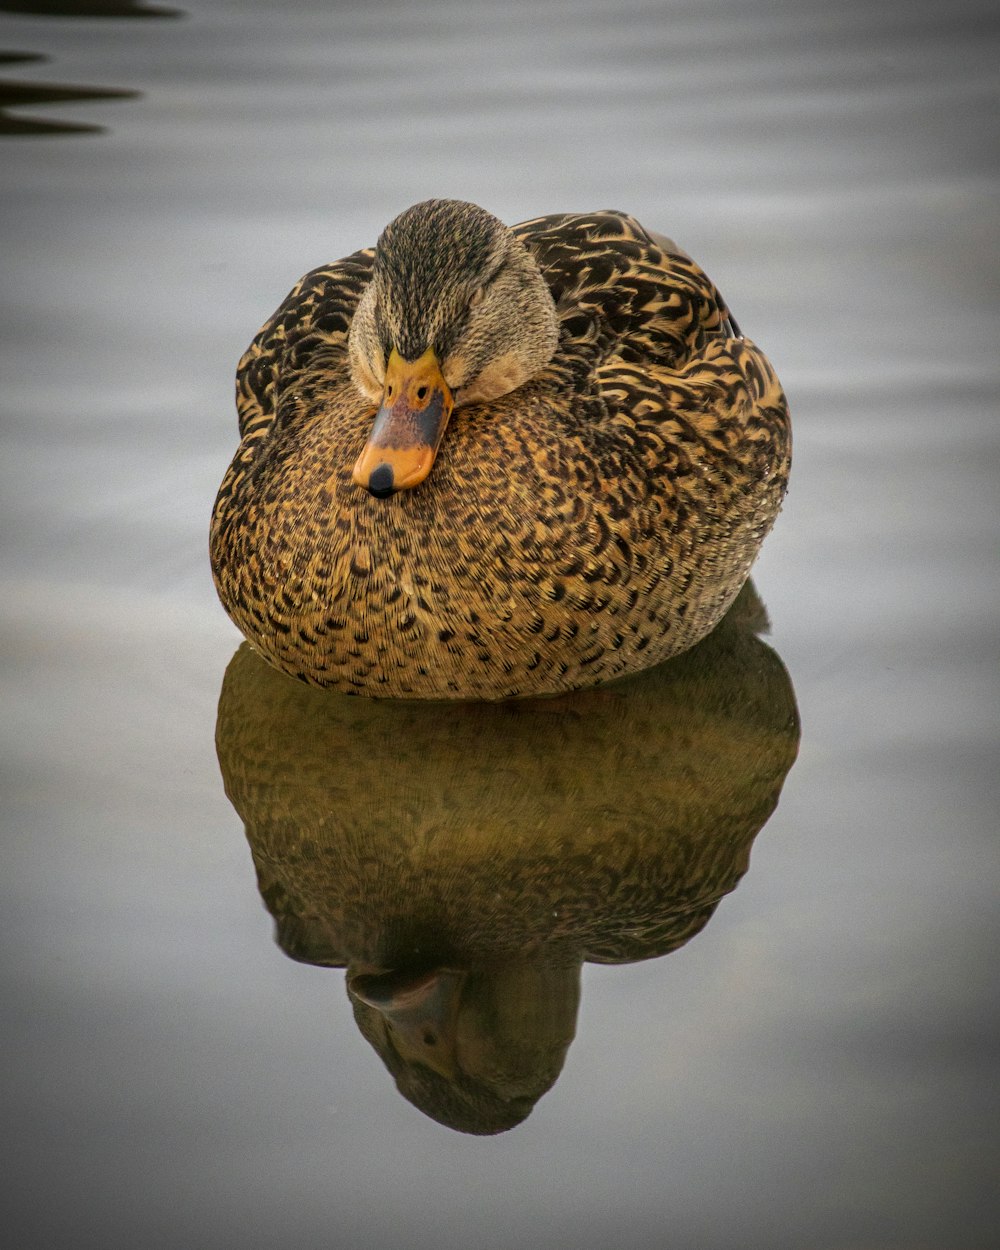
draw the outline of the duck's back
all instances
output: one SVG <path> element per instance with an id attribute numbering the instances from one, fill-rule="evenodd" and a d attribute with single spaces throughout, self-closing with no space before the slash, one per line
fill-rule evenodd
<path id="1" fill-rule="evenodd" d="M 550 364 L 527 384 L 495 401 L 456 409 L 432 473 L 419 488 L 374 500 L 351 480 L 350 471 L 374 416 L 350 380 L 346 344 L 352 314 L 371 273 L 370 251 L 307 275 L 263 329 L 241 362 L 238 384 L 242 445 L 219 494 L 213 525 L 213 565 L 222 601 L 245 634 L 277 666 L 310 682 L 374 696 L 499 698 L 574 689 L 643 668 L 690 647 L 710 630 L 739 591 L 783 498 L 791 452 L 787 408 L 766 357 L 738 332 L 717 289 L 687 255 L 620 212 L 542 217 L 513 228 L 536 258 L 554 297 L 560 324 L 559 346 Z"/>

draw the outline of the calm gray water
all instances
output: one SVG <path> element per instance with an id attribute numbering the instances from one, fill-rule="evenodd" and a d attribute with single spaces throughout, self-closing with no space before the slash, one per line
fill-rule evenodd
<path id="1" fill-rule="evenodd" d="M 998 99 L 999 33 L 994 4 L 919 0 L 527 0 L 412 3 L 202 0 L 185 14 L 138 20 L 147 5 L 0 5 L 8 113 L 0 140 L 3 242 L 2 394 L 3 830 L 4 1242 L 19 1247 L 540 1247 L 544 1250 L 983 1250 L 994 1245 L 998 1208 L 996 922 Z M 367 704 L 296 702 L 237 657 L 238 637 L 214 598 L 205 550 L 210 503 L 236 441 L 231 374 L 247 341 L 302 271 L 368 243 L 400 208 L 433 194 L 473 199 L 511 222 L 544 212 L 620 206 L 690 249 L 776 364 L 792 402 L 797 450 L 790 496 L 754 574 L 773 624 L 765 645 L 747 634 L 613 704 L 599 699 L 508 723 L 413 723 L 413 746 L 476 742 L 466 790 L 421 790 L 402 817 L 400 839 L 365 815 L 355 783 L 393 732 Z M 466 967 L 482 1071 L 505 1046 L 532 1113 L 509 1132 L 474 1137 L 438 1123 L 397 1090 L 364 1007 L 348 999 L 342 966 L 408 923 Z M 419 847 L 436 802 L 457 820 L 446 864 L 393 867 L 397 846 Z M 744 880 L 689 942 L 684 907 L 730 890 L 779 791 Z M 488 822 L 515 800 L 545 833 L 495 838 Z M 540 881 L 537 902 L 568 906 L 542 937 L 516 883 Z M 333 775 L 316 766 L 317 746 L 372 743 Z M 637 924 L 629 873 L 660 884 Z M 630 788 L 660 805 L 630 810 Z M 675 786 L 657 760 L 680 760 Z M 461 821 L 484 820 L 481 844 Z"/>

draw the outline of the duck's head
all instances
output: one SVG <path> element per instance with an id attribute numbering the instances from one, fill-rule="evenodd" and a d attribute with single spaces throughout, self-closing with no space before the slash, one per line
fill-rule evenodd
<path id="1" fill-rule="evenodd" d="M 475 204 L 433 199 L 409 208 L 388 225 L 377 242 L 371 281 L 358 305 L 350 330 L 349 349 L 353 380 L 363 395 L 379 407 L 369 440 L 353 469 L 354 480 L 378 498 L 418 485 L 429 473 L 454 406 L 492 400 L 520 386 L 551 360 L 559 336 L 554 301 L 534 258 L 506 225 Z"/>

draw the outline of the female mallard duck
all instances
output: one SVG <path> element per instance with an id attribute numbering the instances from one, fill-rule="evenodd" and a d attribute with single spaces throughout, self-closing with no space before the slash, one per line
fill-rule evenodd
<path id="1" fill-rule="evenodd" d="M 736 596 L 781 505 L 791 454 L 786 400 L 766 357 L 739 333 L 715 285 L 677 246 L 618 211 L 541 217 L 510 228 L 473 204 L 434 199 L 410 208 L 388 225 L 375 246 L 303 277 L 239 362 L 237 389 L 241 444 L 220 489 L 213 516 L 210 553 L 220 598 L 238 627 L 274 666 L 309 683 L 372 696 L 492 699 L 574 690 L 648 667 L 690 647 L 710 631 Z"/>

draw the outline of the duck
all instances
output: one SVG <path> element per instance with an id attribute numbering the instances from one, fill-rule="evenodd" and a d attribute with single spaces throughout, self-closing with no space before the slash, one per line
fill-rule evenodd
<path id="1" fill-rule="evenodd" d="M 717 288 L 687 252 L 622 211 L 546 215 L 510 226 L 474 203 L 436 198 L 409 207 L 386 226 L 375 245 L 306 273 L 258 333 L 238 364 L 236 393 L 240 442 L 214 502 L 210 539 L 211 568 L 222 606 L 253 647 L 271 666 L 310 685 L 376 698 L 490 701 L 563 694 L 646 669 L 691 648 L 718 624 L 744 584 L 785 497 L 792 451 L 788 405 L 771 363 L 739 327 Z"/>

